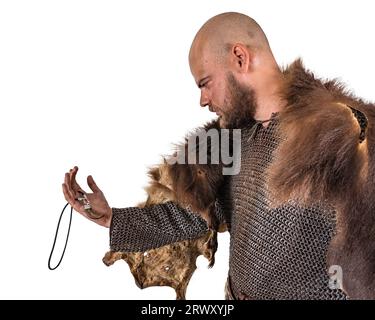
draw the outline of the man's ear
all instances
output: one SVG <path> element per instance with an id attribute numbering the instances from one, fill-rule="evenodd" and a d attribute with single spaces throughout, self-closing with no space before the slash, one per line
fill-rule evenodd
<path id="1" fill-rule="evenodd" d="M 250 67 L 250 54 L 247 48 L 242 44 L 235 44 L 232 48 L 232 56 L 235 64 L 235 68 L 240 72 L 247 72 Z"/>

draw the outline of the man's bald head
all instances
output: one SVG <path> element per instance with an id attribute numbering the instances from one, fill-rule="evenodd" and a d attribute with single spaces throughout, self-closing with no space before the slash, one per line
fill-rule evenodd
<path id="1" fill-rule="evenodd" d="M 255 20 L 244 14 L 233 12 L 226 12 L 213 17 L 206 22 L 200 29 L 196 35 L 191 46 L 189 57 L 190 62 L 197 55 L 201 55 L 203 51 L 209 51 L 216 58 L 218 62 L 228 53 L 234 44 L 239 43 L 244 45 L 253 51 L 264 52 L 270 52 L 270 49 L 268 41 L 262 29 Z"/>
<path id="2" fill-rule="evenodd" d="M 221 126 L 234 128 L 252 119 L 263 119 L 270 117 L 271 111 L 275 111 L 280 99 L 276 95 L 282 83 L 282 73 L 272 53 L 267 39 L 262 29 L 252 18 L 240 13 L 229 12 L 215 16 L 207 21 L 198 32 L 192 44 L 189 55 L 190 68 L 195 81 L 201 92 L 200 103 L 202 107 L 208 106 L 210 110 L 219 116 Z"/>

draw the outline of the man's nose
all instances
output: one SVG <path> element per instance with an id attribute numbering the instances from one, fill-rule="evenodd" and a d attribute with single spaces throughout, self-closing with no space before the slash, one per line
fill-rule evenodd
<path id="1" fill-rule="evenodd" d="M 203 107 L 207 106 L 208 104 L 209 106 L 209 100 L 207 96 L 207 95 L 202 92 L 201 93 L 200 102 L 200 106 Z"/>

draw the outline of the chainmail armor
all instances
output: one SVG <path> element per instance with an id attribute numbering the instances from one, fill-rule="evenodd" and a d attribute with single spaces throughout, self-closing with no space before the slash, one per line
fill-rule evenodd
<path id="1" fill-rule="evenodd" d="M 120 209 L 118 208 L 112 208 L 113 215 L 110 233 L 111 234 L 110 243 L 111 250 L 115 251 L 134 252 L 141 252 L 156 248 L 179 241 L 198 238 L 206 233 L 208 229 L 207 225 L 204 219 L 195 214 L 190 209 L 184 209 L 172 202 L 165 203 L 143 208 L 132 207 Z M 222 210 L 216 209 L 216 215 L 219 221 L 223 223 L 224 219 Z"/>
<path id="2" fill-rule="evenodd" d="M 232 177 L 229 183 L 229 193 L 232 197 L 230 206 L 232 210 L 229 277 L 234 296 L 244 296 L 251 299 L 344 299 L 346 295 L 340 290 L 328 288 L 329 278 L 325 259 L 329 244 L 335 232 L 335 213 L 327 204 L 317 204 L 312 207 L 304 208 L 291 201 L 275 209 L 270 209 L 270 203 L 265 182 L 265 171 L 273 159 L 273 153 L 279 142 L 277 134 L 277 122 L 275 118 L 266 128 L 260 123 L 242 130 L 242 158 L 240 174 Z"/>
<path id="3" fill-rule="evenodd" d="M 234 298 L 245 297 L 249 299 L 346 299 L 345 293 L 338 289 L 330 289 L 326 261 L 326 256 L 329 244 L 335 233 L 336 223 L 334 210 L 328 205 L 320 203 L 310 207 L 301 207 L 297 203 L 290 201 L 275 209 L 270 209 L 270 203 L 265 182 L 265 172 L 273 158 L 273 153 L 279 142 L 277 135 L 277 118 L 274 117 L 266 128 L 260 123 L 242 129 L 241 171 L 238 175 L 225 177 L 227 180 L 219 198 L 216 211 L 219 221 L 227 223 L 230 236 L 229 282 Z M 195 239 L 207 231 L 206 222 L 190 211 L 179 207 L 171 201 L 167 203 L 141 209 L 137 208 L 113 209 L 113 216 L 111 228 L 111 249 L 117 251 L 143 251 L 186 239 Z"/>

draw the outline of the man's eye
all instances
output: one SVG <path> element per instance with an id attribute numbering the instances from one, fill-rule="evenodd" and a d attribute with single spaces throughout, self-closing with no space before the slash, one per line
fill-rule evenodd
<path id="1" fill-rule="evenodd" d="M 209 83 L 210 83 L 210 81 L 206 81 L 200 84 L 199 85 L 199 89 L 206 88 L 207 88 Z"/>

